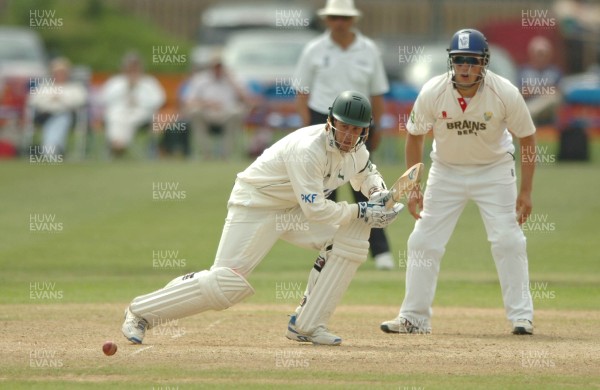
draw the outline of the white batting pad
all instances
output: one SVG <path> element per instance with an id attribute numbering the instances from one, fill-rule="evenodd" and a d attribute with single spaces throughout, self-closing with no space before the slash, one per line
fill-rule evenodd
<path id="1" fill-rule="evenodd" d="M 179 277 L 169 283 L 166 287 L 151 293 L 135 298 L 130 306 L 131 312 L 145 319 L 149 323 L 149 328 L 169 320 L 177 319 L 200 313 L 209 310 L 223 310 L 254 294 L 254 290 L 244 277 L 227 267 L 219 267 Z"/>
<path id="2" fill-rule="evenodd" d="M 332 250 L 325 265 L 299 313 L 296 319 L 296 328 L 300 333 L 311 334 L 317 327 L 322 326 L 326 327 L 327 323 L 348 287 L 357 269 L 367 258 L 369 246 L 368 240 L 371 228 L 361 220 L 356 220 L 349 224 L 341 227 L 334 237 Z"/>

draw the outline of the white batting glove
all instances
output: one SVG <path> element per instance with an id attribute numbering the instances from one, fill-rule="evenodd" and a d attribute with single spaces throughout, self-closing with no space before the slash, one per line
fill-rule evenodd
<path id="1" fill-rule="evenodd" d="M 393 207 L 387 209 L 384 204 L 373 203 L 369 202 L 359 202 L 358 205 L 359 209 L 358 214 L 358 218 L 363 220 L 372 228 L 384 228 L 396 219 L 399 213 L 404 207 L 404 205 L 400 203 L 395 203 Z"/>
<path id="2" fill-rule="evenodd" d="M 370 196 L 368 202 L 371 203 L 376 204 L 385 205 L 388 200 L 390 199 L 391 195 L 390 191 L 386 190 L 378 190 L 380 191 L 373 192 Z"/>

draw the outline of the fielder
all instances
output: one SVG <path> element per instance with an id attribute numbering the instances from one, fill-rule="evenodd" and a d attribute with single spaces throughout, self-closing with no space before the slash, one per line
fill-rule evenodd
<path id="1" fill-rule="evenodd" d="M 408 167 L 422 161 L 425 134 L 433 130 L 434 143 L 431 155 L 432 162 L 424 196 L 418 188 L 409 194 L 408 209 L 417 221 L 408 241 L 405 297 L 398 318 L 381 323 L 381 329 L 388 333 L 430 333 L 432 308 L 440 264 L 447 243 L 468 200 L 472 200 L 477 204 L 484 223 L 499 277 L 506 314 L 515 334 L 533 334 L 533 306 L 530 292 L 525 237 L 519 225 L 526 221 L 532 210 L 531 194 L 535 164 L 535 128 L 523 98 L 516 87 L 507 80 L 488 70 L 490 55 L 486 38 L 478 30 L 464 29 L 454 34 L 449 49 L 448 72 L 433 78 L 424 85 L 415 103 L 407 124 L 406 163 Z M 517 193 L 513 136 L 518 137 L 522 159 L 520 189 Z"/>
<path id="2" fill-rule="evenodd" d="M 388 209 L 384 204 L 389 198 L 384 181 L 374 165 L 369 160 L 369 154 L 364 145 L 371 122 L 371 106 L 367 97 L 357 92 L 345 91 L 338 95 L 334 101 L 326 124 L 304 127 L 285 137 L 266 150 L 256 161 L 238 175 L 228 202 L 228 213 L 213 266 L 208 270 L 177 277 L 160 290 L 135 298 L 127 309 L 122 331 L 127 340 L 140 344 L 147 329 L 165 322 L 210 310 L 223 310 L 252 295 L 254 291 L 246 278 L 263 259 L 279 238 L 301 247 L 327 251 L 327 265 L 317 278 L 311 276 L 311 284 L 304 303 L 290 320 L 286 336 L 295 341 L 338 346 L 342 339 L 328 331 L 327 322 L 348 286 L 358 266 L 366 260 L 368 252 L 368 238 L 371 227 L 385 227 L 395 219 L 404 206 L 398 202 Z M 326 200 L 329 193 L 347 182 L 370 197 L 369 201 L 356 204 Z"/>

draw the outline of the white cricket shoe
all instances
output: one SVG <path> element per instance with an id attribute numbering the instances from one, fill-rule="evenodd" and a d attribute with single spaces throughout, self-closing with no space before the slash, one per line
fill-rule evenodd
<path id="1" fill-rule="evenodd" d="M 381 270 L 390 270 L 394 268 L 394 259 L 391 253 L 390 252 L 387 252 L 376 255 L 374 258 L 375 264 L 376 269 Z"/>
<path id="2" fill-rule="evenodd" d="M 122 332 L 125 337 L 130 341 L 136 344 L 141 344 L 145 334 L 145 332 L 148 327 L 148 322 L 144 319 L 134 314 L 127 308 L 125 311 L 125 318 L 124 322 L 122 326 Z"/>
<path id="3" fill-rule="evenodd" d="M 519 319 L 513 322 L 513 329 L 512 333 L 516 335 L 532 335 L 533 333 L 533 325 L 531 321 L 526 319 Z"/>
<path id="4" fill-rule="evenodd" d="M 380 328 L 383 332 L 388 333 L 413 334 L 430 334 L 432 331 L 431 327 L 421 328 L 417 326 L 412 324 L 409 320 L 403 317 L 399 316 L 392 320 L 381 323 Z"/>
<path id="5" fill-rule="evenodd" d="M 290 322 L 289 320 L 286 336 L 288 339 L 300 342 L 311 342 L 316 345 L 329 345 L 336 346 L 341 344 L 342 340 L 340 337 L 330 333 L 328 331 L 325 327 L 319 327 L 309 335 L 299 333 L 296 329 L 295 323 L 296 319 L 296 314 L 290 316 Z"/>

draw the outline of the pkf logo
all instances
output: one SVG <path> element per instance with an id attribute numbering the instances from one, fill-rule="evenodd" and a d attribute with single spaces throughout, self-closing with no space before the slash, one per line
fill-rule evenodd
<path id="1" fill-rule="evenodd" d="M 303 202 L 308 203 L 314 203 L 315 200 L 317 196 L 318 195 L 314 193 L 312 194 L 301 194 L 301 198 Z"/>
<path id="2" fill-rule="evenodd" d="M 469 34 L 467 33 L 461 33 L 460 35 L 459 33 L 458 44 L 458 49 L 469 49 Z"/>

